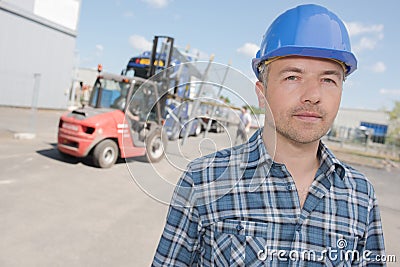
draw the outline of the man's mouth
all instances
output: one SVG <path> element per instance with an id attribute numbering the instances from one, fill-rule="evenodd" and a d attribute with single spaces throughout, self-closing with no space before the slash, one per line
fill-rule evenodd
<path id="1" fill-rule="evenodd" d="M 304 111 L 296 113 L 293 116 L 298 119 L 307 122 L 317 122 L 321 120 L 322 119 L 322 115 L 321 114 L 316 112 L 311 112 Z"/>

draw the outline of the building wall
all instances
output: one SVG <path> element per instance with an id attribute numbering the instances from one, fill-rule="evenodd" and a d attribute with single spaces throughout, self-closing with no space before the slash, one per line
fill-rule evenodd
<path id="1" fill-rule="evenodd" d="M 69 93 L 69 101 L 68 106 L 73 109 L 82 105 L 82 99 L 86 104 L 86 101 L 90 95 L 92 89 L 97 77 L 99 73 L 98 73 L 97 69 L 85 68 L 79 68 L 75 70 L 76 72 L 74 75 L 75 78 L 73 84 Z M 82 83 L 82 88 L 80 84 L 80 83 Z"/>
<path id="2" fill-rule="evenodd" d="M 333 125 L 332 130 L 328 135 L 342 139 L 354 139 L 360 138 L 363 133 L 360 128 L 361 122 L 365 122 L 374 124 L 385 125 L 390 129 L 390 123 L 388 114 L 384 111 L 374 110 L 361 109 L 341 108 L 338 113 Z M 373 132 L 371 137 L 373 142 L 384 143 L 387 135 L 383 136 L 378 133 L 375 134 L 375 129 L 368 129 Z"/>
<path id="3" fill-rule="evenodd" d="M 36 103 L 39 108 L 48 108 L 65 109 L 68 104 L 68 95 L 71 85 L 74 63 L 74 56 L 76 32 L 46 19 L 33 14 L 34 1 L 30 0 L 18 1 L 0 1 L 0 33 L 2 37 L 0 44 L 0 78 L 2 86 L 0 92 L 0 105 L 28 107 Z M 36 84 L 34 77 L 37 77 Z"/>
<path id="4" fill-rule="evenodd" d="M 77 79 L 78 81 L 82 81 L 85 84 L 91 86 L 93 86 L 97 77 L 99 73 L 98 73 L 97 69 L 87 68 L 79 68 L 78 70 Z"/>
<path id="5" fill-rule="evenodd" d="M 334 123 L 334 125 L 347 127 L 351 128 L 355 128 L 359 126 L 362 121 L 373 123 L 389 125 L 389 117 L 387 113 L 383 111 L 376 110 L 358 109 L 345 108 L 341 108 L 339 111 Z"/>
<path id="6" fill-rule="evenodd" d="M 35 0 L 4 0 L 2 1 L 7 2 L 14 5 L 15 6 L 19 8 L 27 11 L 30 12 L 34 9 Z"/>

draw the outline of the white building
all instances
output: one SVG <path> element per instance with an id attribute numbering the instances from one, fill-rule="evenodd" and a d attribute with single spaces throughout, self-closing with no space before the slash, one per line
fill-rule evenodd
<path id="1" fill-rule="evenodd" d="M 390 125 L 389 116 L 387 112 L 378 110 L 356 109 L 348 108 L 341 108 L 339 111 L 332 128 L 336 132 L 333 134 L 337 137 L 344 139 L 349 139 L 353 138 L 357 131 L 369 131 L 370 136 L 372 141 L 375 142 L 384 143 L 388 133 L 390 129 Z"/>
<path id="2" fill-rule="evenodd" d="M 59 108 L 63 109 L 67 107 L 74 73 L 75 44 L 77 33 L 78 20 L 81 0 L 1 0 L 0 5 L 0 33 L 2 37 L 0 44 L 0 78 L 2 85 L 0 96 L 0 105 L 29 107 L 33 105 L 42 108 Z"/>

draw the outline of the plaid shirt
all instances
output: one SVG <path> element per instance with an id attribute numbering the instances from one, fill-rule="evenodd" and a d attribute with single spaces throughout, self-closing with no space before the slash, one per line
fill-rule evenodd
<path id="1" fill-rule="evenodd" d="M 384 255 L 384 244 L 379 211 L 373 187 L 362 174 L 339 161 L 321 142 L 319 148 L 320 165 L 303 207 L 301 208 L 294 181 L 284 164 L 274 163 L 264 147 L 260 129 L 243 145 L 223 150 L 191 162 L 177 185 L 172 199 L 165 227 L 152 266 L 340 266 L 381 266 L 386 264 L 375 261 L 376 256 Z"/>

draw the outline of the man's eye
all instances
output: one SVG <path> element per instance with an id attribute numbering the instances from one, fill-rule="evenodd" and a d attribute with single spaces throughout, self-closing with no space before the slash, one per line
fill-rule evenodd
<path id="1" fill-rule="evenodd" d="M 336 81 L 332 79 L 328 78 L 323 78 L 323 82 L 327 83 L 331 83 L 336 84 Z"/>
<path id="2" fill-rule="evenodd" d="M 291 80 L 297 80 L 297 77 L 295 76 L 289 76 L 284 79 L 289 80 L 293 81 Z"/>

